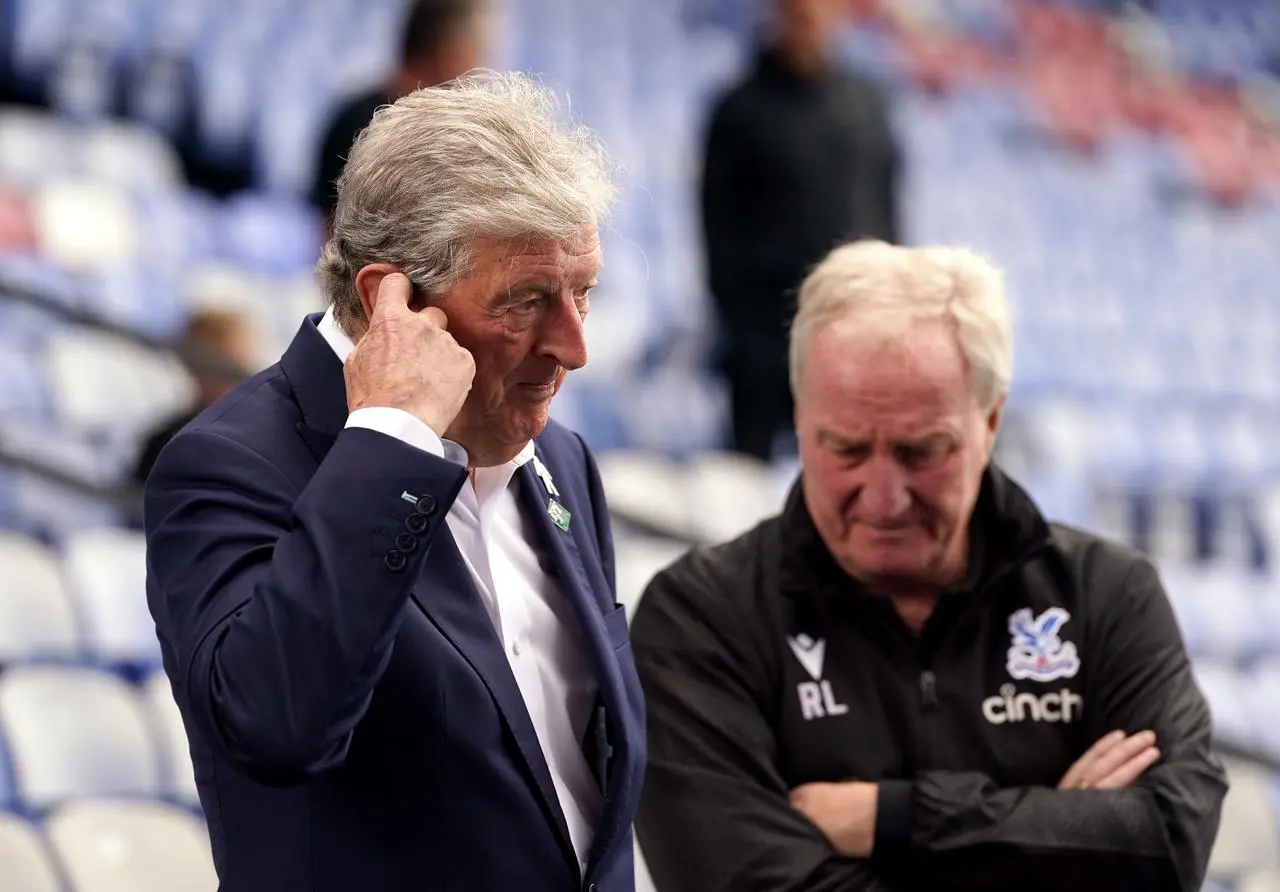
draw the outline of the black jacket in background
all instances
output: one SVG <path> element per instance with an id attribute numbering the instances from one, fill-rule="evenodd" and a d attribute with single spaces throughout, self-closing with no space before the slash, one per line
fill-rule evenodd
<path id="1" fill-rule="evenodd" d="M 785 331 L 792 313 L 794 292 L 809 269 L 841 241 L 860 236 L 897 241 L 897 152 L 883 95 L 871 81 L 839 68 L 810 79 L 792 74 L 775 52 L 763 52 L 750 76 L 723 96 L 711 110 L 700 199 L 711 292 L 732 340 L 760 340 L 755 352 L 767 349 L 785 354 Z"/>
<path id="2" fill-rule="evenodd" d="M 909 633 L 888 601 L 869 595 L 839 569 L 818 536 L 797 486 L 782 514 L 729 543 L 692 552 L 655 578 L 641 600 L 632 625 L 632 639 L 647 700 L 650 763 L 636 830 L 659 892 L 857 892 L 861 890 L 1036 890 L 1040 892 L 1193 892 L 1202 882 L 1227 788 L 1224 771 L 1210 751 L 1210 718 L 1156 570 L 1142 555 L 1078 530 L 1046 523 L 1025 493 L 995 469 L 987 472 L 974 521 L 975 561 L 967 584 L 945 594 L 919 639 Z M 822 834 L 788 802 L 788 792 L 806 782 L 849 780 L 880 783 L 875 852 L 867 861 L 837 855 Z M 1060 777 L 1093 742 L 1113 730 L 1155 730 L 1162 758 L 1127 790 L 1056 790 Z"/>
<path id="3" fill-rule="evenodd" d="M 367 127 L 378 108 L 392 101 L 381 88 L 348 98 L 336 111 L 330 120 L 320 146 L 316 178 L 311 198 L 313 204 L 327 219 L 331 218 L 337 202 L 336 182 L 343 169 L 350 150 L 357 136 Z"/>

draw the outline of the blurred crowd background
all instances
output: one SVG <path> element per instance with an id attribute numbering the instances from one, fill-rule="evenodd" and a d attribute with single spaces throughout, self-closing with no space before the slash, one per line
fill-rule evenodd
<path id="1" fill-rule="evenodd" d="M 155 450 L 198 407 L 278 357 L 306 313 L 324 309 L 311 270 L 325 235 L 333 157 L 378 101 L 471 58 L 488 67 L 536 72 L 563 97 L 565 111 L 595 129 L 621 164 L 621 202 L 603 236 L 606 265 L 588 323 L 590 365 L 570 377 L 553 410 L 597 450 L 618 526 L 620 595 L 632 604 L 651 573 L 693 542 L 727 538 L 776 509 L 795 472 L 780 335 L 789 293 L 831 225 L 906 243 L 964 243 L 1004 268 L 1015 320 L 1015 381 L 998 458 L 1054 519 L 1088 526 L 1148 551 L 1163 570 L 1234 778 L 1208 889 L 1280 890 L 1280 363 L 1280 4 L 1277 0 L 860 0 L 839 2 L 834 49 L 859 112 L 841 119 L 823 91 L 785 73 L 760 43 L 776 26 L 777 4 L 763 0 L 487 0 L 484 31 L 420 59 L 406 40 L 407 0 L 0 0 L 0 888 L 8 892 L 194 892 L 214 889 L 184 738 L 162 673 L 144 595 L 138 485 Z M 862 191 L 858 208 L 821 207 L 826 176 Z M 742 126 L 772 133 L 764 152 L 739 153 Z M 727 296 L 750 292 L 759 312 L 745 315 Z"/>

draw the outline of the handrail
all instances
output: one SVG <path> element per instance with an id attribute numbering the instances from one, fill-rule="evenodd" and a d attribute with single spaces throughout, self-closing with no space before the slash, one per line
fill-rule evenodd
<path id="1" fill-rule="evenodd" d="M 195 350 L 184 344 L 155 338 L 107 319 L 100 315 L 70 306 L 35 289 L 0 276 L 0 297 L 56 317 L 72 325 L 91 328 L 141 347 L 158 352 L 175 354 L 193 373 L 209 377 L 238 380 L 244 377 L 244 371 L 228 361 L 200 350 Z"/>
<path id="2" fill-rule="evenodd" d="M 0 439 L 0 464 L 71 490 L 79 495 L 98 500 L 120 511 L 126 521 L 136 525 L 142 522 L 142 488 L 130 485 L 111 486 L 93 483 L 61 469 L 40 461 L 27 454 L 13 450 Z"/>

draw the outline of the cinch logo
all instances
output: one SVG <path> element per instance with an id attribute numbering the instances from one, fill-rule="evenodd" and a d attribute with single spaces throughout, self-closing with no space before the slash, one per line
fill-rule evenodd
<path id="1" fill-rule="evenodd" d="M 1039 695 L 1028 693 L 1018 693 L 1014 684 L 1006 684 L 1001 687 L 999 695 L 987 698 L 982 703 L 982 712 L 987 722 L 997 725 L 1027 721 L 1057 723 L 1070 723 L 1079 719 L 1083 710 L 1083 697 L 1067 688 Z"/>
<path id="2" fill-rule="evenodd" d="M 796 658 L 814 680 L 810 682 L 800 682 L 797 687 L 802 716 L 807 721 L 819 718 L 842 715 L 848 712 L 848 705 L 836 702 L 830 681 L 822 678 L 826 642 L 822 639 L 813 640 L 804 633 L 787 639 L 788 644 Z"/>

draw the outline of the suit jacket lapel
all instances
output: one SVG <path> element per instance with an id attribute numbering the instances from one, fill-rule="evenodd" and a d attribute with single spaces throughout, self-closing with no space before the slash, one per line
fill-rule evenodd
<path id="1" fill-rule="evenodd" d="M 323 314 L 314 314 L 304 319 L 298 332 L 282 357 L 280 364 L 283 373 L 288 380 L 303 417 L 296 427 L 317 462 L 322 462 L 348 419 L 345 378 L 341 362 L 316 326 Z"/>
<path id="2" fill-rule="evenodd" d="M 576 870 L 578 864 L 556 792 L 531 719 L 499 637 L 476 589 L 447 524 L 435 534 L 423 573 L 431 582 L 430 597 L 415 588 L 412 599 L 468 662 L 484 682 L 517 743 L 518 749 L 561 841 L 561 848 Z M 323 461 L 349 417 L 342 364 L 317 328 L 321 313 L 307 317 L 280 362 L 303 415 L 296 427 L 318 463 Z"/>
<path id="3" fill-rule="evenodd" d="M 577 869 L 577 862 L 566 822 L 536 732 L 498 634 L 475 589 L 474 582 L 447 527 L 439 530 L 432 543 L 423 576 L 431 582 L 429 594 L 416 587 L 413 593 L 415 603 L 462 655 L 484 682 L 515 739 L 521 758 L 533 779 L 549 818 L 557 829 L 564 853 Z"/>
<path id="4" fill-rule="evenodd" d="M 595 593 L 572 531 L 572 515 L 576 509 L 586 510 L 568 502 L 562 495 L 553 500 L 570 512 L 569 531 L 557 526 L 552 519 L 552 497 L 529 461 L 517 473 L 523 505 L 559 570 L 563 594 L 569 601 L 579 622 L 584 647 L 595 674 L 606 715 L 609 745 L 621 746 L 621 731 L 614 721 L 607 720 L 608 713 L 620 716 L 625 697 L 621 677 L 605 625 L 600 597 Z M 592 862 L 608 851 L 621 830 L 621 803 L 618 788 L 623 779 L 618 767 L 626 762 L 623 758 L 613 758 L 606 777 L 601 778 L 604 798 L 600 821 L 591 850 Z M 539 448 L 536 454 L 544 464 L 550 465 Z M 612 597 L 605 599 L 612 606 Z"/>

